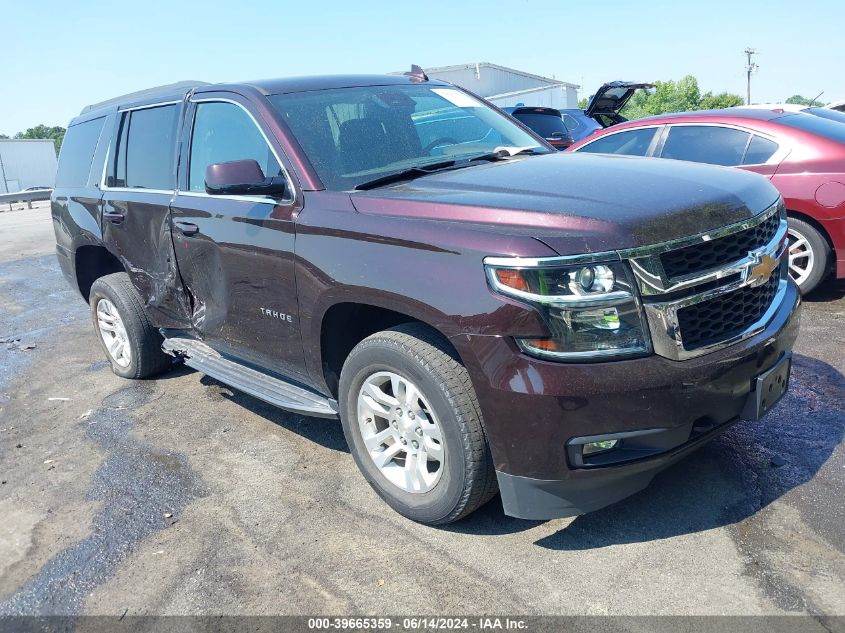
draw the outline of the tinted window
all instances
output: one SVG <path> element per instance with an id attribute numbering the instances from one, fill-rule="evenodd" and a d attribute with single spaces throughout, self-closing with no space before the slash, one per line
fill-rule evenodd
<path id="1" fill-rule="evenodd" d="M 845 123 L 845 112 L 840 111 L 828 108 L 812 107 L 804 111 L 819 117 L 842 123 Z"/>
<path id="2" fill-rule="evenodd" d="M 568 131 L 561 116 L 551 113 L 515 112 L 513 116 L 544 138 L 553 138 L 554 134 L 569 136 Z"/>
<path id="3" fill-rule="evenodd" d="M 174 104 L 130 111 L 123 115 L 116 157 L 116 176 L 112 186 L 122 187 L 166 190 L 175 189 L 175 175 L 174 160 L 178 128 L 179 106 Z"/>
<path id="4" fill-rule="evenodd" d="M 598 139 L 576 151 L 596 153 L 620 154 L 624 155 L 645 156 L 655 133 L 660 128 L 645 128 L 615 133 Z"/>
<path id="5" fill-rule="evenodd" d="M 778 149 L 778 144 L 768 139 L 755 135 L 753 135 L 747 149 L 742 164 L 747 165 L 764 164 Z"/>
<path id="6" fill-rule="evenodd" d="M 538 141 L 507 117 L 459 89 L 446 86 L 414 85 L 386 85 L 322 90 L 269 96 L 270 100 L 289 126 L 325 185 L 331 190 L 347 190 L 367 181 L 414 167 L 486 154 L 502 146 L 533 147 L 542 152 L 551 151 L 538 147 Z"/>
<path id="7" fill-rule="evenodd" d="M 748 132 L 717 126 L 675 126 L 671 127 L 660 157 L 726 166 L 736 166 L 741 164 L 750 135 Z"/>
<path id="8" fill-rule="evenodd" d="M 793 114 L 773 119 L 778 123 L 809 132 L 840 143 L 845 143 L 845 124 L 840 123 L 827 119 L 815 116 L 809 116 L 805 114 Z"/>
<path id="9" fill-rule="evenodd" d="M 91 168 L 93 156 L 106 118 L 100 118 L 71 126 L 67 131 L 62 145 L 56 178 L 56 187 L 82 187 L 86 186 Z M 102 171 L 102 162 L 99 167 Z"/>
<path id="10" fill-rule="evenodd" d="M 282 171 L 266 140 L 248 113 L 239 106 L 231 103 L 221 102 L 198 102 L 194 121 L 190 156 L 189 187 L 190 191 L 205 192 L 205 173 L 208 165 L 238 160 L 252 159 L 257 162 L 266 177 L 281 176 Z"/>

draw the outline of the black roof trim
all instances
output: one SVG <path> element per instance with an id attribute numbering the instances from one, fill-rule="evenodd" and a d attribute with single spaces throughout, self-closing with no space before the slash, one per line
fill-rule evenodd
<path id="1" fill-rule="evenodd" d="M 160 97 L 183 95 L 192 89 L 201 86 L 211 85 L 208 82 L 187 80 L 142 90 L 109 99 L 105 101 L 89 105 L 83 108 L 80 114 L 84 114 L 89 112 L 114 106 L 119 106 L 141 101 L 154 99 Z"/>

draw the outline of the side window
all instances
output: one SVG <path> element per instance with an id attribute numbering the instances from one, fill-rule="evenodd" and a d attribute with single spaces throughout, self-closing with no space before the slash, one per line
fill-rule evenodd
<path id="1" fill-rule="evenodd" d="M 743 165 L 756 165 L 766 163 L 779 148 L 778 144 L 768 139 L 755 135 L 753 135 L 749 144 L 742 162 Z"/>
<path id="2" fill-rule="evenodd" d="M 96 147 L 105 122 L 105 118 L 99 118 L 69 127 L 62 145 L 56 177 L 56 188 L 64 188 L 85 187 L 88 180 Z M 99 167 L 102 171 L 102 162 Z"/>
<path id="3" fill-rule="evenodd" d="M 750 137 L 750 133 L 730 128 L 715 126 L 680 125 L 671 127 L 660 157 L 726 166 L 736 166 L 742 164 L 743 156 Z"/>
<path id="4" fill-rule="evenodd" d="M 643 128 L 610 134 L 578 149 L 579 152 L 600 153 L 617 154 L 637 156 L 645 156 L 656 132 L 660 128 Z"/>
<path id="5" fill-rule="evenodd" d="M 115 176 L 110 186 L 146 189 L 171 190 L 175 188 L 175 154 L 179 117 L 179 106 L 174 104 L 134 110 L 124 113 L 121 123 L 115 159 Z"/>
<path id="6" fill-rule="evenodd" d="M 282 170 L 263 135 L 249 115 L 240 107 L 234 104 L 225 102 L 201 102 L 197 104 L 192 135 L 189 168 L 189 191 L 205 192 L 205 176 L 207 165 L 238 160 L 252 159 L 257 162 L 266 177 L 282 175 Z"/>

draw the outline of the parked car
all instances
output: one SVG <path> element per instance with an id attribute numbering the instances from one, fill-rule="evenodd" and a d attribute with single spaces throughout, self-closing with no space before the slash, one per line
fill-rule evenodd
<path id="1" fill-rule="evenodd" d="M 544 138 L 550 145 L 561 151 L 570 146 L 574 140 L 562 116 L 561 111 L 546 107 L 505 107 L 501 109 Z"/>
<path id="2" fill-rule="evenodd" d="M 439 525 L 457 520 L 489 500 L 499 489 L 506 514 L 533 519 L 569 516 L 601 508 L 644 488 L 658 472 L 738 421 L 763 417 L 786 391 L 801 299 L 786 272 L 786 219 L 782 202 L 771 184 L 748 173 L 687 163 L 562 154 L 472 94 L 416 71 L 404 76 L 340 76 L 269 80 L 246 84 L 169 86 L 91 106 L 70 123 L 61 152 L 52 208 L 59 263 L 70 284 L 88 301 L 96 334 L 115 374 L 139 380 L 168 370 L 176 359 L 253 396 L 302 415 L 340 419 L 352 456 L 367 481 L 390 506 L 413 520 Z"/>
<path id="3" fill-rule="evenodd" d="M 690 112 L 639 119 L 596 134 L 571 147 L 569 151 L 669 158 L 735 167 L 765 175 L 782 194 L 789 214 L 790 273 L 804 293 L 810 292 L 831 273 L 840 278 L 845 277 L 845 125 L 819 116 L 766 109 L 727 108 L 722 110 Z"/>
<path id="4" fill-rule="evenodd" d="M 595 94 L 591 97 L 586 109 L 554 109 L 520 105 L 513 108 L 503 108 L 509 113 L 550 142 L 549 132 L 567 132 L 572 141 L 565 142 L 567 147 L 573 143 L 587 137 L 596 131 L 626 121 L 620 112 L 637 90 L 653 88 L 654 84 L 615 81 L 603 84 Z M 555 113 L 560 116 L 563 127 L 551 118 Z M 532 113 L 542 110 L 549 110 L 548 117 L 538 113 L 532 117 Z M 563 143 L 552 144 L 560 150 Z M 520 112 L 518 116 L 513 112 Z"/>

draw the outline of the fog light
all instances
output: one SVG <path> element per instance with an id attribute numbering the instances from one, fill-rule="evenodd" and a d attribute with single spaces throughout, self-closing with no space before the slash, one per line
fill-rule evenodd
<path id="1" fill-rule="evenodd" d="M 603 441 L 599 441 L 586 444 L 583 444 L 582 455 L 586 456 L 605 452 L 616 447 L 618 443 L 618 440 L 607 440 Z"/>

